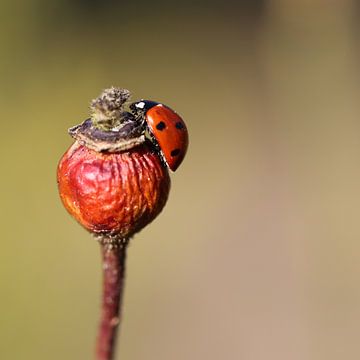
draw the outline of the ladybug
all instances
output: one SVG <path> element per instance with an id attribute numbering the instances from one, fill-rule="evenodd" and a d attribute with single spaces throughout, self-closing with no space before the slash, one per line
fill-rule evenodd
<path id="1" fill-rule="evenodd" d="M 158 146 L 163 159 L 170 170 L 175 171 L 182 162 L 187 150 L 188 144 L 188 132 L 185 124 L 181 117 L 173 110 L 164 104 L 148 100 L 141 100 L 131 104 L 130 108 L 137 119 L 143 123 L 151 138 Z"/>

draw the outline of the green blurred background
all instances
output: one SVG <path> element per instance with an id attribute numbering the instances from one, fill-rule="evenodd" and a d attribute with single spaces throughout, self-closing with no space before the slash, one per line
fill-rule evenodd
<path id="1" fill-rule="evenodd" d="M 129 251 L 124 317 L 117 359 L 148 360 L 170 359 L 313 360 L 358 359 L 360 355 L 359 335 L 360 325 L 360 218 L 359 25 L 360 5 L 356 0 L 290 0 L 144 2 L 65 0 L 1 0 L 0 5 L 1 220 L 2 224 L 2 246 L 0 266 L 0 360 L 42 359 L 67 360 L 91 359 L 99 314 L 101 271 L 98 245 L 65 211 L 58 198 L 55 175 L 58 160 L 72 142 L 66 129 L 88 117 L 88 103 L 104 88 L 113 85 L 132 89 L 134 99 L 147 98 L 163 102 L 177 110 L 187 122 L 191 141 L 187 158 L 174 176 L 171 196 L 161 216 L 133 239 Z"/>

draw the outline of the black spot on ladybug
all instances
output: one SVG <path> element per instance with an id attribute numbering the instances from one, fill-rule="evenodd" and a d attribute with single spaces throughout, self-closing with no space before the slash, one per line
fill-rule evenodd
<path id="1" fill-rule="evenodd" d="M 166 128 L 166 124 L 162 121 L 160 122 L 156 125 L 156 129 L 161 131 L 165 129 Z"/>
<path id="2" fill-rule="evenodd" d="M 175 125 L 176 128 L 179 129 L 183 129 L 184 127 L 183 123 L 181 122 L 177 122 Z"/>
<path id="3" fill-rule="evenodd" d="M 178 156 L 180 153 L 180 149 L 175 149 L 171 151 L 171 156 L 174 157 Z"/>

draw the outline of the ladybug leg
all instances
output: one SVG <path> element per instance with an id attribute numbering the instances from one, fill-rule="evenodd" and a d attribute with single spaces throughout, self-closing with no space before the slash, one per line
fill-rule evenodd
<path id="1" fill-rule="evenodd" d="M 160 147 L 158 143 L 153 135 L 150 131 L 146 125 L 145 135 L 145 139 L 150 143 L 154 153 L 156 153 L 160 159 L 162 164 L 165 168 L 168 168 L 168 166 Z"/>

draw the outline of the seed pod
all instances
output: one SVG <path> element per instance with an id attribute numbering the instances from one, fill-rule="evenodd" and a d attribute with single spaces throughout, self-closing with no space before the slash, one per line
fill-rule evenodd
<path id="1" fill-rule="evenodd" d="M 61 160 L 58 169 L 58 176 L 60 196 L 65 207 L 74 218 L 88 230 L 94 233 L 100 233 L 118 236 L 122 238 L 127 238 L 140 230 L 154 219 L 165 205 L 168 196 L 170 181 L 168 173 L 155 153 L 151 151 L 147 145 L 141 145 L 124 152 L 114 153 L 100 153 L 90 149 L 85 146 L 75 143 L 65 154 Z"/>
<path id="2" fill-rule="evenodd" d="M 122 111 L 122 102 L 118 99 L 123 96 L 124 91 L 118 93 L 113 88 L 105 91 L 99 98 L 92 101 L 92 112 L 97 118 L 88 120 L 80 125 L 70 129 L 70 133 L 77 140 L 64 155 L 59 163 L 57 175 L 60 196 L 65 207 L 72 216 L 89 231 L 95 234 L 108 235 L 112 237 L 129 238 L 153 220 L 163 208 L 167 200 L 170 186 L 170 177 L 160 158 L 138 128 L 136 121 L 132 119 L 131 114 Z M 110 121 L 115 124 L 112 131 L 104 120 L 111 113 Z M 96 127 L 99 117 L 101 121 L 101 129 Z"/>

